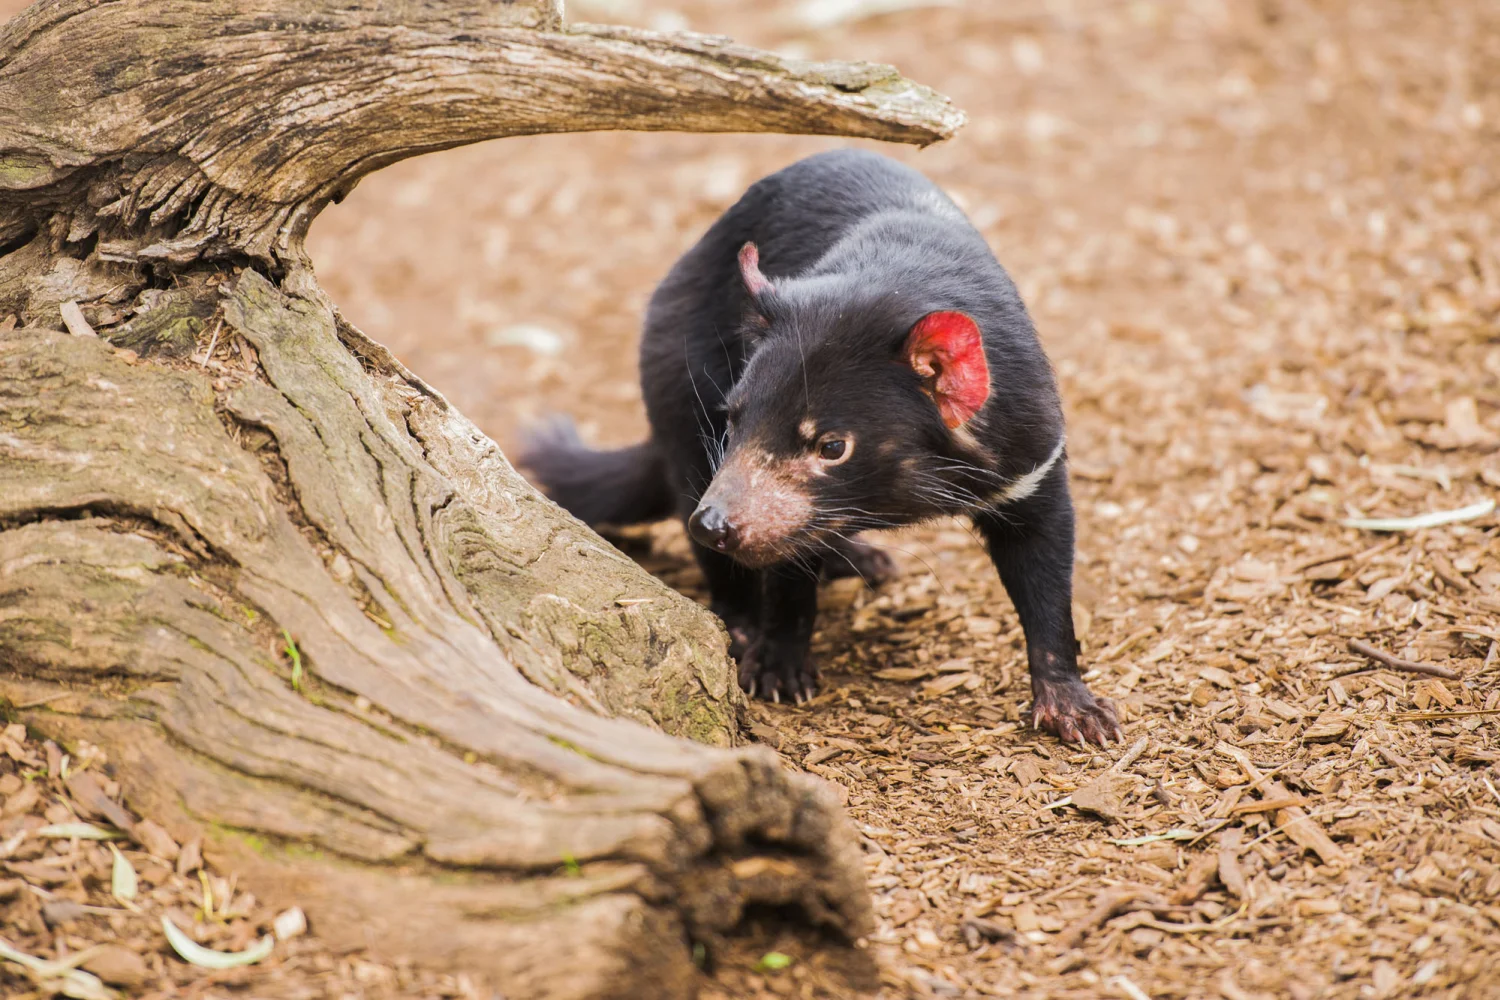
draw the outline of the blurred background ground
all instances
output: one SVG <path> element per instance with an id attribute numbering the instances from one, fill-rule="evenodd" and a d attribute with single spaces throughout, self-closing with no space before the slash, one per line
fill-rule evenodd
<path id="1" fill-rule="evenodd" d="M 1500 997 L 1500 521 L 1493 515 L 1426 531 L 1381 536 L 1340 526 L 1340 519 L 1456 509 L 1500 495 L 1500 7 L 1485 0 L 1150 0 L 915 3 L 578 0 L 569 18 L 710 31 L 806 57 L 881 60 L 950 95 L 972 118 L 957 140 L 925 151 L 881 149 L 929 173 L 966 207 L 1026 296 L 1063 385 L 1080 522 L 1078 616 L 1093 687 L 1116 699 L 1142 752 L 1117 778 L 1100 778 L 1121 753 L 1078 752 L 1026 730 L 1025 654 L 1013 613 L 979 546 L 957 521 L 894 537 L 903 575 L 874 593 L 841 584 L 827 592 L 817 639 L 826 692 L 807 708 L 756 706 L 757 735 L 840 788 L 863 835 L 879 926 L 868 942 L 891 996 Z M 640 312 L 655 280 L 753 179 L 836 142 L 817 138 L 600 134 L 510 140 L 423 157 L 376 174 L 316 223 L 310 245 L 323 285 L 349 315 L 507 447 L 539 415 L 567 411 L 593 442 L 623 445 L 645 434 L 634 363 Z M 308 937 L 282 966 L 194 979 L 153 958 L 155 995 L 308 995 L 460 995 L 470 984 L 417 980 L 373 956 L 320 956 Z M 755 947 L 789 952 L 792 967 L 768 973 L 728 955 L 708 996 L 843 996 L 771 929 Z M 637 557 L 673 585 L 699 593 L 680 529 L 666 524 L 637 539 Z M 1461 673 L 1459 681 L 1377 670 L 1345 649 L 1350 638 Z M 92 938 L 41 925 L 26 945 L 48 956 L 108 938 L 101 922 Z M 1309 819 L 1288 823 L 1271 800 L 1299 803 Z M 1076 791 L 1106 815 L 1056 804 Z"/>

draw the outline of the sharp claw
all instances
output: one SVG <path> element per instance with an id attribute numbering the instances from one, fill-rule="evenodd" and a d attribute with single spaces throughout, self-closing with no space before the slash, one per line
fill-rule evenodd
<path id="1" fill-rule="evenodd" d="M 779 688 L 774 688 L 771 693 L 771 697 L 773 702 L 779 705 L 780 703 L 779 692 L 780 694 Z"/>
<path id="2" fill-rule="evenodd" d="M 757 694 L 757 683 L 753 677 L 748 684 L 748 694 L 751 699 L 755 698 Z"/>

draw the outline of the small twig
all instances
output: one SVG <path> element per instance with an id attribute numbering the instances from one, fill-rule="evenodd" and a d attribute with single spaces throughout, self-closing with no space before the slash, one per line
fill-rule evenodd
<path id="1" fill-rule="evenodd" d="M 1449 668 L 1407 660 L 1388 653 L 1370 644 L 1357 639 L 1349 639 L 1348 644 L 1349 651 L 1369 658 L 1391 669 L 1453 680 L 1459 679 L 1462 675 Z M 1348 676 L 1348 674 L 1339 674 L 1334 677 Z M 1349 671 L 1353 673 L 1360 671 Z"/>
<path id="2" fill-rule="evenodd" d="M 1397 721 L 1430 721 L 1455 718 L 1496 715 L 1500 715 L 1500 708 L 1495 709 L 1465 710 L 1443 712 L 1414 712 L 1396 713 L 1391 717 Z"/>
<path id="3" fill-rule="evenodd" d="M 1110 769 L 1114 772 L 1123 772 L 1133 764 L 1137 758 L 1141 756 L 1148 744 L 1148 737 L 1142 736 L 1128 749 Z"/>
<path id="4" fill-rule="evenodd" d="M 1317 566 L 1343 561 L 1354 557 L 1359 554 L 1358 550 L 1352 549 L 1342 549 L 1333 553 L 1302 561 L 1292 566 L 1290 573 L 1300 573 Z"/>
<path id="5" fill-rule="evenodd" d="M 222 328 L 222 318 L 216 324 L 212 335 L 210 343 L 205 354 L 204 359 L 200 367 L 206 367 L 211 359 L 216 346 L 218 337 Z"/>
<path id="6" fill-rule="evenodd" d="M 899 715 L 898 720 L 917 732 L 922 735 L 929 736 L 937 735 L 936 731 L 921 724 L 904 715 Z"/>
<path id="7" fill-rule="evenodd" d="M 1301 796 L 1291 795 L 1279 798 L 1271 798 L 1240 803 L 1232 807 L 1229 811 L 1229 816 L 1236 816 L 1253 813 L 1273 812 L 1281 809 L 1306 806 L 1310 803 Z"/>

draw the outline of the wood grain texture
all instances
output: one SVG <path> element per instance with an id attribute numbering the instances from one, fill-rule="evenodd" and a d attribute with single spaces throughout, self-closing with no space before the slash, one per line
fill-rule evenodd
<path id="1" fill-rule="evenodd" d="M 563 24 L 555 2 L 268 2 L 264 0 L 43 0 L 0 29 L 0 388 L 0 694 L 50 737 L 102 746 L 119 770 L 128 803 L 187 838 L 200 831 L 267 896 L 301 904 L 325 939 L 484 974 L 513 997 L 686 997 L 699 981 L 691 947 L 734 937 L 755 907 L 775 907 L 826 934 L 809 947 L 846 947 L 872 924 L 858 848 L 831 789 L 741 738 L 743 704 L 718 620 L 652 577 L 532 489 L 474 425 L 341 316 L 318 287 L 301 242 L 315 213 L 370 171 L 413 154 L 500 136 L 607 128 L 821 132 L 930 143 L 963 121 L 944 99 L 879 66 L 798 63 L 712 37 Z M 66 314 L 98 337 L 61 332 Z"/>
<path id="2" fill-rule="evenodd" d="M 99 233 L 103 259 L 165 261 L 181 266 L 201 257 L 240 253 L 270 263 L 299 258 L 301 238 L 317 211 L 372 170 L 419 153 L 505 136 L 600 129 L 799 132 L 859 136 L 925 144 L 952 135 L 964 118 L 941 97 L 880 65 L 808 62 L 780 57 L 712 36 L 585 25 L 564 27 L 551 3 L 378 3 L 360 7 L 223 0 L 122 0 L 112 3 L 72 1 L 29 8 L 0 34 L 0 242 L 39 224 L 40 213 L 72 208 L 68 226 L 73 241 Z"/>

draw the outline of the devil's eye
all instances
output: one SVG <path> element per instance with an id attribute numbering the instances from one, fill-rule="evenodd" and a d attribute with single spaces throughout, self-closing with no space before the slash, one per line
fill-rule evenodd
<path id="1" fill-rule="evenodd" d="M 825 462 L 834 463 L 840 462 L 847 458 L 851 450 L 851 443 L 848 438 L 830 436 L 825 438 L 819 443 L 817 451 L 818 457 Z"/>

